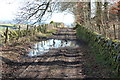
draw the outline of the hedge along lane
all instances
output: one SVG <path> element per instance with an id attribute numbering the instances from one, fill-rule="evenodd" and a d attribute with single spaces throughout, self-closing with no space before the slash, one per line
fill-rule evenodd
<path id="1" fill-rule="evenodd" d="M 115 73 L 116 71 L 119 76 L 120 74 L 120 41 L 109 39 L 111 38 L 106 38 L 102 35 L 98 33 L 94 32 L 91 31 L 84 27 L 79 24 L 77 24 L 76 27 L 77 27 L 76 32 L 77 30 L 77 38 L 80 39 L 84 40 L 84 41 L 88 42 L 89 46 L 90 46 L 92 51 L 97 54 L 100 54 L 102 58 L 103 56 L 104 58 L 104 59 L 107 63 L 108 64 L 115 70 Z"/>

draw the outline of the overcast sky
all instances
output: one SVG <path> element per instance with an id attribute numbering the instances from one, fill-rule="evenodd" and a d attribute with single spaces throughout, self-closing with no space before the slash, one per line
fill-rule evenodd
<path id="1" fill-rule="evenodd" d="M 24 5 L 25 1 L 29 1 L 27 0 L 0 0 L 0 21 L 9 21 L 13 20 L 16 16 L 16 15 L 18 12 L 21 6 Z M 51 19 L 49 19 L 57 22 L 63 22 L 67 24 L 70 24 L 74 22 L 74 16 L 72 14 L 68 13 L 54 13 Z M 64 15 L 65 14 L 67 15 Z"/>
<path id="2" fill-rule="evenodd" d="M 20 6 L 21 8 L 23 4 L 24 6 L 25 1 L 30 1 L 28 0 L 0 0 L 0 21 L 10 21 L 14 19 L 15 19 L 16 16 L 20 8 Z M 54 13 L 51 19 L 49 20 L 52 20 L 56 22 L 63 22 L 67 24 L 70 24 L 74 22 L 74 16 L 72 14 L 68 13 Z M 93 7 L 94 9 L 94 6 Z M 64 15 L 65 14 L 67 15 Z"/>
<path id="3" fill-rule="evenodd" d="M 10 20 L 14 19 L 14 18 L 17 13 L 19 8 L 22 3 L 23 0 L 0 0 L 0 20 L 5 21 L 6 20 Z"/>

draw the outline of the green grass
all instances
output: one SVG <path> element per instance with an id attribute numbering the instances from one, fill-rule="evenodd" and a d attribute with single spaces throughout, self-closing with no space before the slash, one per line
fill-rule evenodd
<path id="1" fill-rule="evenodd" d="M 14 29 L 12 29 L 12 28 L 16 28 L 16 25 L 15 24 L 0 24 L 0 26 L 8 26 L 9 27 L 9 30 L 14 30 Z M 6 27 L 0 27 L 0 30 L 1 32 L 6 30 Z M 12 28 L 11 27 L 12 27 Z"/>
<path id="2" fill-rule="evenodd" d="M 96 62 L 102 66 L 107 69 L 108 73 L 110 73 L 110 77 L 113 78 L 120 78 L 117 74 L 116 71 L 115 73 L 113 67 L 109 64 L 110 62 L 105 60 L 105 57 L 100 54 L 95 54 Z"/>
<path id="3" fill-rule="evenodd" d="M 0 31 L 5 31 L 6 28 L 2 27 L 0 27 Z"/>
<path id="4" fill-rule="evenodd" d="M 6 27 L 0 27 L 0 32 L 6 31 Z M 9 28 L 9 31 L 14 30 L 14 29 Z"/>
<path id="5" fill-rule="evenodd" d="M 15 25 L 13 24 L 0 24 L 0 26 L 11 26 L 11 27 Z"/>
<path id="6" fill-rule="evenodd" d="M 51 30 L 47 32 L 51 33 L 56 33 L 58 31 L 54 30 Z"/>

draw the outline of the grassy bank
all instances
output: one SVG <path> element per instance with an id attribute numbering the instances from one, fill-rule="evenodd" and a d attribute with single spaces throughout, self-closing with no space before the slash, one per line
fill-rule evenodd
<path id="1" fill-rule="evenodd" d="M 101 64 L 101 65 L 106 67 L 108 68 L 110 72 L 110 76 L 113 77 L 119 77 L 120 79 L 119 74 L 120 76 L 120 42 L 118 41 L 107 38 L 106 38 L 100 34 L 96 33 L 97 32 L 92 32 L 87 29 L 79 24 L 76 25 L 77 29 L 77 36 L 78 38 L 83 40 L 87 42 L 91 49 L 90 51 L 93 53 L 94 53 L 97 63 Z"/>
<path id="2" fill-rule="evenodd" d="M 45 37 L 51 35 L 53 35 L 51 34 L 56 32 L 55 29 L 56 28 L 53 28 L 49 30 L 48 30 L 47 26 L 49 25 L 47 24 L 44 25 L 34 26 L 32 26 L 32 27 L 28 25 L 25 29 L 21 28 L 21 26 L 18 27 L 18 29 L 9 29 L 8 27 L 2 32 L 1 33 L 1 45 L 3 43 L 4 45 L 4 42 L 7 43 L 5 42 L 10 43 L 11 41 L 15 41 L 19 39 L 19 38 L 26 37 L 26 38 L 30 36 L 31 37 L 35 36 L 35 35 L 40 37 L 44 37 L 45 35 Z"/>

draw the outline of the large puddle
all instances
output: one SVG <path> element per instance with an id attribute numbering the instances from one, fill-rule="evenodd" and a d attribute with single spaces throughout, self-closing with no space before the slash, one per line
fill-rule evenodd
<path id="1" fill-rule="evenodd" d="M 32 48 L 29 52 L 28 56 L 32 56 L 31 57 L 35 56 L 39 56 L 39 55 L 47 53 L 50 49 L 55 48 L 70 47 L 68 46 L 73 47 L 78 47 L 77 43 L 76 42 L 76 41 L 60 40 L 54 39 L 49 39 L 51 40 L 42 41 L 38 43 L 35 43 L 32 47 Z"/>

